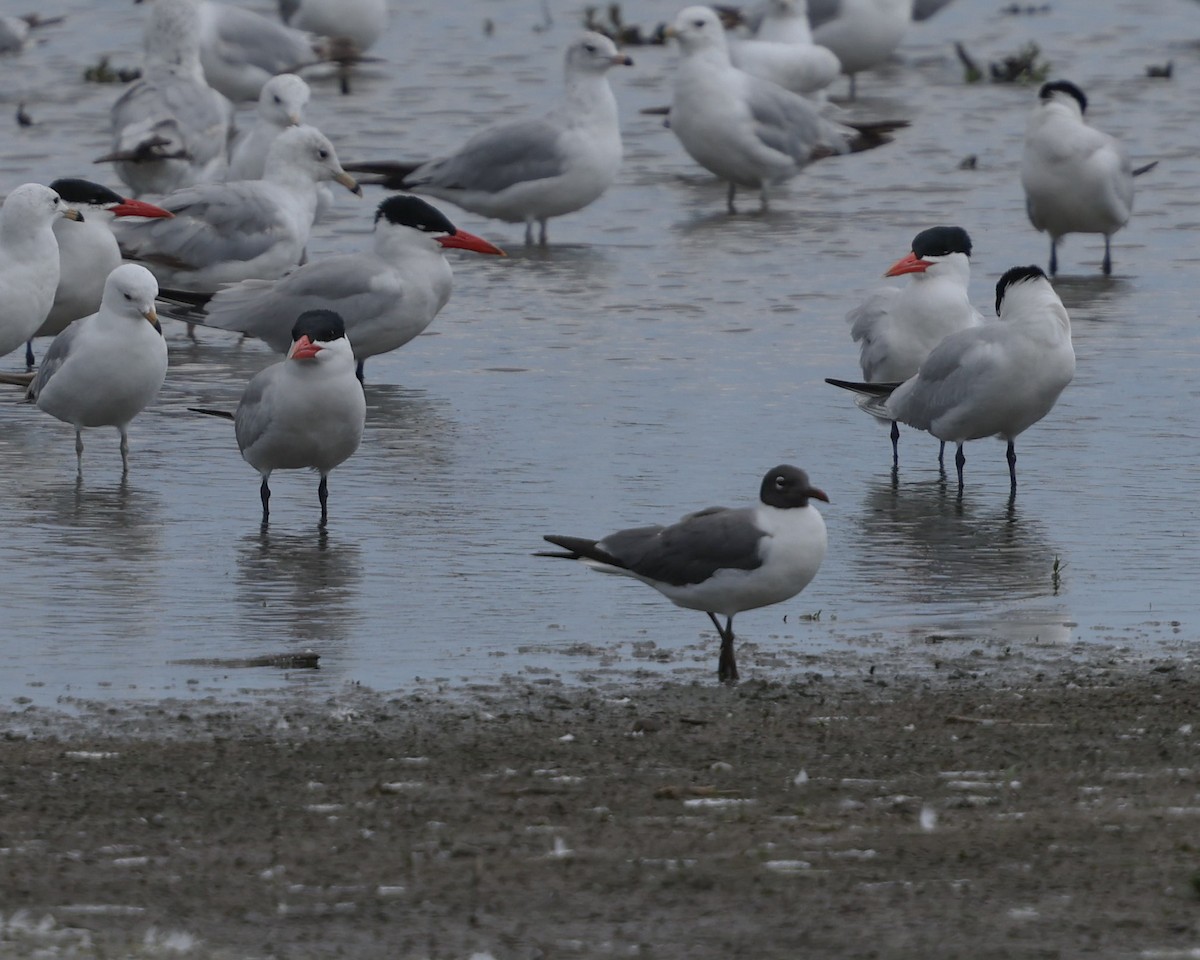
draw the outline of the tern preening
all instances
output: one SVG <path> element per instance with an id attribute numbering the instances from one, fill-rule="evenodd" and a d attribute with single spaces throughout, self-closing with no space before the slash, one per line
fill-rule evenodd
<path id="1" fill-rule="evenodd" d="M 947 442 L 957 443 L 956 464 L 960 491 L 963 483 L 964 442 L 994 436 L 1006 441 L 1011 491 L 1017 490 L 1015 438 L 1047 415 L 1074 376 L 1075 360 L 1068 314 L 1043 271 L 1037 266 L 1013 267 L 999 279 L 996 289 L 997 320 L 965 329 L 946 337 L 922 363 L 917 374 L 900 384 L 873 384 L 831 380 L 826 382 L 876 398 L 864 408 L 881 418 L 903 422 Z"/>
<path id="2" fill-rule="evenodd" d="M 910 253 L 887 269 L 885 277 L 907 276 L 911 279 L 903 288 L 881 287 L 846 315 L 854 342 L 860 343 L 860 363 L 864 380 L 870 383 L 898 383 L 913 377 L 929 353 L 949 334 L 983 323 L 983 317 L 969 301 L 971 239 L 965 230 L 956 226 L 937 226 L 922 231 L 913 238 Z M 899 431 L 895 421 L 890 423 L 894 465 L 898 464 Z"/>
<path id="3" fill-rule="evenodd" d="M 1057 242 L 1069 233 L 1099 233 L 1104 235 L 1103 274 L 1112 274 L 1110 243 L 1112 235 L 1127 223 L 1132 211 L 1135 175 L 1153 169 L 1154 162 L 1135 171 L 1124 146 L 1113 137 L 1090 126 L 1085 119 L 1088 99 L 1076 85 L 1063 79 L 1043 84 L 1027 124 L 1020 176 L 1026 196 L 1026 208 L 1031 223 L 1040 232 L 1048 232 L 1051 240 L 1049 274 L 1057 274 Z"/>
<path id="4" fill-rule="evenodd" d="M 732 625 L 734 614 L 787 600 L 801 592 L 816 575 L 826 551 L 827 535 L 822 515 L 810 504 L 810 500 L 829 501 L 825 493 L 810 484 L 807 474 L 794 466 L 780 465 L 764 476 L 757 505 L 740 508 L 711 507 L 688 515 L 670 526 L 650 526 L 622 530 L 598 540 L 548 534 L 544 539 L 564 550 L 537 554 L 580 561 L 598 571 L 632 577 L 650 585 L 680 607 L 707 612 L 721 638 L 718 677 L 727 683 L 738 680 Z M 722 627 L 718 614 L 727 618 Z"/>
<path id="5" fill-rule="evenodd" d="M 290 348 L 295 317 L 309 310 L 328 309 L 341 316 L 358 365 L 356 370 L 361 380 L 365 359 L 400 348 L 426 329 L 449 300 L 453 274 L 444 254 L 449 248 L 502 256 L 504 251 L 483 239 L 454 226 L 440 211 L 419 197 L 399 195 L 385 199 L 376 212 L 373 249 L 368 252 L 343 254 L 308 262 L 277 280 L 247 280 L 221 289 L 204 306 L 204 317 L 186 316 L 189 320 L 258 337 L 281 353 Z"/>
<path id="6" fill-rule="evenodd" d="M 677 68 L 669 127 L 695 161 L 729 184 L 727 206 L 732 213 L 737 186 L 759 189 L 762 208 L 767 209 L 769 188 L 790 179 L 811 162 L 834 155 L 855 152 L 889 142 L 884 134 L 899 124 L 878 124 L 860 128 L 830 122 L 821 116 L 810 101 L 771 82 L 749 74 L 731 65 L 726 34 L 716 12 L 709 7 L 693 6 L 680 11 L 668 33 L 679 41 L 683 56 Z"/>
<path id="7" fill-rule="evenodd" d="M 565 60 L 565 94 L 563 103 L 544 118 L 502 123 L 481 130 L 453 155 L 423 163 L 381 162 L 348 163 L 348 171 L 382 174 L 384 186 L 441 198 L 482 216 L 526 225 L 525 243 L 533 244 L 533 224 L 539 224 L 539 244 L 547 244 L 547 220 L 584 208 L 601 196 L 613 181 L 620 166 L 623 152 L 615 100 L 606 74 L 614 65 L 633 65 L 606 36 L 588 31 L 568 47 Z"/>
<path id="8" fill-rule="evenodd" d="M 113 426 L 119 431 L 123 475 L 129 471 L 128 424 L 155 398 L 164 382 L 168 364 L 167 349 L 154 307 L 158 286 L 152 274 L 141 266 L 126 263 L 114 269 L 107 279 L 98 312 L 73 322 L 53 340 L 26 396 L 45 412 L 74 427 L 78 472 L 82 474 L 83 428 Z"/>
<path id="9" fill-rule="evenodd" d="M 320 528 L 327 524 L 328 474 L 358 450 L 365 423 L 366 404 L 361 384 L 355 376 L 355 361 L 342 318 L 328 310 L 312 310 L 299 315 L 292 330 L 292 344 L 286 358 L 262 370 L 248 382 L 235 413 L 201 408 L 188 409 L 233 420 L 237 442 L 244 460 L 262 475 L 260 490 L 263 525 L 269 522 L 270 476 L 276 470 L 313 469 L 319 473 Z"/>
<path id="10" fill-rule="evenodd" d="M 6 197 L 0 210 L 0 305 L 0 356 L 6 355 L 28 341 L 42 325 L 50 311 L 60 279 L 58 244 L 53 229 L 53 223 L 59 216 L 79 220 L 82 214 L 67 205 L 53 189 L 36 183 L 28 183 L 17 187 Z"/>

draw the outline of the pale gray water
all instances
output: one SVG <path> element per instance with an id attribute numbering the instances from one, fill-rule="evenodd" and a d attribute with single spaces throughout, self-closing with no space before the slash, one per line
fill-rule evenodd
<path id="1" fill-rule="evenodd" d="M 441 206 L 455 222 L 509 248 L 509 260 L 457 255 L 455 296 L 427 336 L 368 365 L 368 426 L 361 452 L 332 475 L 330 533 L 318 538 L 315 477 L 277 474 L 270 534 L 259 534 L 258 477 L 239 458 L 229 425 L 185 412 L 195 401 L 234 407 L 244 381 L 272 358 L 262 345 L 207 331 L 195 346 L 170 322 L 171 369 L 161 400 L 134 424 L 131 480 L 121 488 L 115 434 L 91 432 L 82 484 L 76 484 L 71 429 L 27 406 L 3 404 L 0 699 L 215 693 L 299 683 L 330 691 L 349 680 L 389 690 L 427 679 L 485 683 L 505 674 L 655 667 L 715 680 L 716 638 L 701 614 L 679 610 L 647 588 L 531 556 L 547 532 L 600 535 L 622 525 L 669 520 L 700 505 L 750 500 L 767 467 L 794 461 L 828 492 L 829 553 L 817 580 L 795 601 L 738 617 L 739 636 L 779 661 L 743 660 L 743 674 L 771 677 L 810 667 L 798 654 L 900 647 L 918 668 L 931 657 L 930 636 L 968 638 L 937 649 L 1030 652 L 1107 644 L 1141 655 L 1190 655 L 1200 619 L 1196 427 L 1198 166 L 1194 148 L 1200 87 L 1200 9 L 1182 2 L 1057 3 L 1047 16 L 1009 17 L 987 0 L 961 0 L 911 33 L 895 66 L 860 79 L 864 113 L 914 121 L 889 148 L 812 167 L 778 197 L 770 214 L 724 214 L 724 189 L 698 169 L 646 107 L 668 103 L 673 49 L 634 49 L 635 69 L 612 71 L 627 144 L 619 182 L 589 210 L 551 223 L 551 251 L 523 251 L 521 230 Z M 965 498 L 938 481 L 935 441 L 905 430 L 895 485 L 886 433 L 821 378 L 857 375 L 856 352 L 842 318 L 926 225 L 958 222 L 975 238 L 973 299 L 990 316 L 996 277 L 1012 264 L 1046 261 L 1048 242 L 1027 224 L 1016 168 L 1033 88 L 963 84 L 951 41 L 962 38 L 980 60 L 1006 55 L 1035 36 L 1056 69 L 1089 93 L 1093 123 L 1127 140 L 1137 161 L 1159 158 L 1159 170 L 1140 180 L 1134 220 L 1114 241 L 1115 278 L 1100 277 L 1101 238 L 1071 237 L 1061 250 L 1059 290 L 1072 316 L 1079 371 L 1054 412 L 1018 441 L 1020 490 L 1011 508 L 1002 443 L 969 444 Z M 318 83 L 309 114 L 348 158 L 428 155 L 454 146 L 482 123 L 554 100 L 561 52 L 581 20 L 573 5 L 539 33 L 540 3 L 469 2 L 400 4 L 381 56 L 349 99 Z M 123 0 L 63 0 L 69 20 L 19 57 L 0 58 L 0 188 L 80 173 L 117 183 L 93 158 L 107 149 L 107 110 L 120 88 L 82 83 L 82 68 L 108 51 L 118 63 L 136 63 L 141 9 Z M 378 190 L 362 201 L 340 194 L 335 225 L 317 226 L 311 256 L 365 245 Z M 319 674 L 221 670 L 171 662 L 312 648 L 323 656 Z M 626 18 L 647 24 L 672 17 L 675 3 L 625 4 Z M 1145 66 L 1172 58 L 1174 80 L 1145 80 Z M 38 124 L 19 130 L 9 119 L 22 99 Z M 978 154 L 978 170 L 958 169 L 967 153 Z"/>

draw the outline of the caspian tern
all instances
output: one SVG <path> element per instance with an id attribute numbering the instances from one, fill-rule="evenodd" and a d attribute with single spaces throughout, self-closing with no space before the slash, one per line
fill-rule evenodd
<path id="1" fill-rule="evenodd" d="M 451 156 L 422 163 L 367 162 L 346 164 L 346 170 L 382 174 L 385 188 L 406 190 L 443 199 L 483 216 L 526 225 L 525 244 L 533 244 L 533 223 L 540 225 L 539 244 L 547 244 L 547 220 L 579 210 L 596 200 L 613 182 L 623 157 L 616 102 L 606 75 L 614 65 L 632 65 L 632 59 L 619 53 L 613 41 L 599 34 L 587 31 L 567 49 L 565 61 L 565 97 L 563 103 L 544 118 L 504 123 L 483 129 Z"/>
<path id="2" fill-rule="evenodd" d="M 34 337 L 57 336 L 72 322 L 99 310 L 107 281 L 113 270 L 121 264 L 120 250 L 111 229 L 113 218 L 120 217 L 168 218 L 172 213 L 150 203 L 125 197 L 100 184 L 77 178 L 61 178 L 49 184 L 63 200 L 82 214 L 82 220 L 56 219 L 52 227 L 59 247 L 60 277 L 49 313 Z M 26 362 L 31 367 L 34 362 L 31 346 L 27 343 Z"/>
<path id="3" fill-rule="evenodd" d="M 119 432 L 123 474 L 128 473 L 128 424 L 156 397 L 164 381 L 168 364 L 167 348 L 156 316 L 155 303 L 158 287 L 153 275 L 141 266 L 126 263 L 114 269 L 107 278 L 99 311 L 71 324 L 53 340 L 26 396 L 45 412 L 74 427 L 78 472 L 82 474 L 83 428 L 113 425 Z"/>
<path id="4" fill-rule="evenodd" d="M 1075 360 L 1068 314 L 1043 271 L 1036 265 L 1009 269 L 996 284 L 996 308 L 999 319 L 949 335 L 929 354 L 916 375 L 901 384 L 870 384 L 831 380 L 826 381 L 877 399 L 863 408 L 881 418 L 900 421 L 957 445 L 956 463 L 960 490 L 963 484 L 964 442 L 991 436 L 1006 440 L 1011 490 L 1016 491 L 1015 438 L 1046 415 L 1074 376 Z"/>
<path id="5" fill-rule="evenodd" d="M 164 194 L 187 185 L 220 179 L 226 167 L 226 143 L 232 116 L 232 104 L 206 82 L 200 60 L 199 38 L 200 22 L 194 0 L 155 0 L 148 14 L 144 38 L 145 56 L 142 77 L 115 102 L 111 112 L 112 150 L 94 162 L 113 162 L 118 176 L 136 194 Z"/>
<path id="6" fill-rule="evenodd" d="M 340 166 L 332 143 L 314 127 L 298 125 L 281 133 L 270 147 L 264 179 L 199 185 L 176 191 L 160 200 L 161 206 L 175 215 L 172 219 L 115 222 L 114 227 L 124 257 L 144 263 L 164 287 L 212 293 L 219 284 L 249 279 L 275 279 L 301 261 L 318 205 L 317 184 L 333 179 L 361 196 L 361 188 Z"/>
<path id="7" fill-rule="evenodd" d="M 54 190 L 40 184 L 28 183 L 17 187 L 6 197 L 0 211 L 0 305 L 0 356 L 6 355 L 28 341 L 45 321 L 53 303 L 60 276 L 58 245 L 53 229 L 53 221 L 61 216 L 76 220 L 82 219 L 80 213 L 67 205 Z"/>
<path id="8" fill-rule="evenodd" d="M 1062 79 L 1044 84 L 1027 123 L 1021 173 L 1029 219 L 1037 231 L 1051 234 L 1050 276 L 1057 274 L 1057 243 L 1068 233 L 1103 233 L 1105 244 L 1103 273 L 1111 275 L 1110 236 L 1126 224 L 1132 211 L 1135 172 L 1123 145 L 1111 136 L 1093 128 L 1084 120 L 1088 99 L 1076 85 Z"/>
<path id="9" fill-rule="evenodd" d="M 712 507 L 688 515 L 670 526 L 650 526 L 622 530 L 598 540 L 552 535 L 543 538 L 566 552 L 542 552 L 537 555 L 579 560 L 598 571 L 632 577 L 652 586 L 678 606 L 707 612 L 721 638 L 718 678 L 729 683 L 738 679 L 731 619 L 739 612 L 785 601 L 802 591 L 815 576 L 826 552 L 827 536 L 823 516 L 808 502 L 813 499 L 829 502 L 825 493 L 811 485 L 805 472 L 793 466 L 781 465 L 768 472 L 762 481 L 758 505 L 741 508 Z M 718 613 L 726 618 L 724 628 L 717 619 Z"/>
<path id="10" fill-rule="evenodd" d="M 878 65 L 890 58 L 904 37 L 913 18 L 913 0 L 809 0 L 809 15 L 814 42 L 833 51 L 841 63 L 843 72 L 849 76 L 849 98 L 856 99 L 856 77 L 858 73 Z"/>
<path id="11" fill-rule="evenodd" d="M 307 311 L 327 308 L 342 317 L 358 366 L 360 380 L 365 359 L 402 347 L 429 326 L 450 297 L 453 273 L 444 255 L 446 248 L 503 256 L 505 252 L 485 240 L 455 227 L 442 213 L 421 198 L 399 195 L 383 200 L 376 213 L 373 250 L 368 253 L 341 254 L 304 264 L 275 281 L 249 280 L 223 288 L 207 302 L 202 323 L 259 337 L 280 353 L 291 346 L 294 318 Z"/>
<path id="12" fill-rule="evenodd" d="M 913 239 L 910 253 L 893 264 L 885 273 L 886 278 L 907 275 L 912 279 L 903 287 L 881 287 L 846 315 L 854 342 L 860 343 L 860 364 L 865 382 L 901 382 L 915 375 L 928 354 L 949 334 L 984 323 L 982 316 L 969 300 L 971 237 L 958 226 L 938 226 L 922 231 Z M 894 420 L 891 426 L 894 465 L 898 464 L 898 428 Z"/>
<path id="13" fill-rule="evenodd" d="M 263 476 L 260 491 L 263 525 L 269 521 L 270 475 L 274 470 L 313 469 L 319 472 L 320 527 L 327 525 L 328 474 L 357 450 L 363 433 L 366 408 L 361 383 L 356 379 L 353 353 L 341 317 L 329 310 L 307 311 L 296 320 L 292 333 L 293 342 L 286 358 L 261 371 L 251 379 L 234 414 L 200 408 L 191 410 L 234 420 L 237 442 L 243 458 Z"/>

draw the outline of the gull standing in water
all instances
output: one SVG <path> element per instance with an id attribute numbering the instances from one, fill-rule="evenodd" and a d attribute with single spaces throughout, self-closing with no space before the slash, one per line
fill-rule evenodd
<path id="1" fill-rule="evenodd" d="M 856 74 L 887 61 L 902 41 L 912 21 L 914 0 L 809 0 L 809 15 L 814 42 L 833 51 L 841 63 L 843 72 L 849 76 L 849 99 L 854 100 L 857 94 Z"/>
<path id="2" fill-rule="evenodd" d="M 595 570 L 635 578 L 653 587 L 678 606 L 707 612 L 721 637 L 718 678 L 729 683 L 738 679 L 731 619 L 739 612 L 785 601 L 801 592 L 815 577 L 826 551 L 827 537 L 824 520 L 809 500 L 829 501 L 825 493 L 810 484 L 807 474 L 794 466 L 782 465 L 769 471 L 761 482 L 759 504 L 738 509 L 711 507 L 688 515 L 670 526 L 650 526 L 622 530 L 598 540 L 552 535 L 543 538 L 566 552 L 544 552 L 537 555 L 579 560 Z M 727 618 L 724 627 L 717 619 L 718 614 Z"/>
<path id="3" fill-rule="evenodd" d="M 60 277 L 58 246 L 53 229 L 53 221 L 60 216 L 78 220 L 82 217 L 75 209 L 68 207 L 54 190 L 40 184 L 28 183 L 17 187 L 6 197 L 0 210 L 0 347 L 0 356 L 6 355 L 28 341 L 44 322 L 52 306 Z"/>
<path id="4" fill-rule="evenodd" d="M 317 185 L 333 179 L 361 196 L 361 188 L 341 167 L 331 142 L 313 126 L 298 126 L 281 133 L 269 148 L 264 179 L 216 184 L 202 184 L 177 191 L 161 199 L 161 206 L 175 215 L 172 219 L 117 222 L 114 226 L 124 257 L 144 263 L 157 277 L 162 286 L 190 291 L 213 292 L 219 284 L 249 279 L 275 279 L 302 260 L 318 205 Z"/>
<path id="5" fill-rule="evenodd" d="M 963 483 L 964 442 L 994 435 L 1006 441 L 1012 494 L 1017 490 L 1015 438 L 1046 415 L 1074 376 L 1075 360 L 1068 314 L 1043 271 L 1038 266 L 1012 267 L 999 280 L 995 291 L 998 320 L 962 330 L 947 337 L 929 354 L 916 375 L 901 384 L 869 384 L 830 380 L 834 385 L 875 397 L 875 403 L 864 408 L 883 419 L 896 420 L 926 431 L 943 441 L 957 443 L 956 464 L 960 491 Z"/>
<path id="6" fill-rule="evenodd" d="M 632 65 L 632 60 L 619 52 L 612 41 L 598 33 L 586 32 L 568 48 L 565 58 L 565 101 L 546 117 L 498 124 L 481 130 L 453 155 L 423 163 L 370 162 L 346 164 L 346 170 L 383 174 L 386 188 L 407 190 L 447 200 L 469 211 L 503 221 L 526 224 L 525 243 L 533 244 L 533 224 L 540 225 L 539 244 L 547 244 L 547 220 L 581 209 L 596 200 L 613 182 L 623 157 L 616 102 L 606 75 L 614 65 Z"/>
<path id="7" fill-rule="evenodd" d="M 154 308 L 158 288 L 153 276 L 143 267 L 127 263 L 112 271 L 106 282 L 99 311 L 73 323 L 54 339 L 26 396 L 42 410 L 75 428 L 77 468 L 82 473 L 82 430 L 86 427 L 115 426 L 119 432 L 123 474 L 128 473 L 128 425 L 157 395 L 165 379 L 168 363 L 167 349 Z"/>
<path id="8" fill-rule="evenodd" d="M 768 207 L 768 188 L 792 178 L 811 162 L 829 156 L 867 149 L 888 142 L 879 132 L 837 124 L 822 118 L 810 101 L 769 81 L 751 75 L 731 65 L 725 32 L 716 13 L 709 7 L 693 6 L 681 10 L 668 33 L 679 41 L 683 56 L 677 68 L 669 126 L 692 158 L 729 184 L 727 204 L 732 213 L 737 186 L 759 189 L 762 208 Z"/>
<path id="9" fill-rule="evenodd" d="M 841 74 L 841 63 L 832 51 L 814 43 L 807 17 L 806 0 L 768 0 L 764 13 L 753 38 L 745 40 L 733 39 L 729 45 L 731 60 L 734 66 L 750 74 L 770 81 L 803 96 L 818 97 Z"/>
<path id="10" fill-rule="evenodd" d="M 233 419 L 241 457 L 262 475 L 260 491 L 263 525 L 269 523 L 270 475 L 274 470 L 313 469 L 319 472 L 320 528 L 327 524 L 328 474 L 358 449 L 365 424 L 366 405 L 361 383 L 355 378 L 354 356 L 341 318 L 330 310 L 313 310 L 300 315 L 292 330 L 292 343 L 287 358 L 264 369 L 249 381 L 235 413 L 190 407 L 193 411 Z"/>
<path id="11" fill-rule="evenodd" d="M 915 375 L 930 352 L 949 334 L 984 323 L 982 316 L 969 300 L 971 239 L 965 230 L 956 226 L 938 226 L 922 231 L 913 239 L 910 253 L 893 264 L 885 273 L 886 277 L 908 275 L 912 280 L 902 288 L 882 286 L 846 315 L 854 342 L 860 343 L 860 364 L 865 382 L 901 382 Z M 895 421 L 890 423 L 894 466 L 898 464 L 899 431 Z"/>
<path id="12" fill-rule="evenodd" d="M 1156 163 L 1134 170 L 1126 150 L 1118 140 L 1090 126 L 1085 119 L 1088 100 L 1078 87 L 1062 79 L 1044 84 L 1027 125 L 1021 168 L 1021 176 L 1029 219 L 1038 232 L 1049 232 L 1051 241 L 1049 275 L 1057 274 L 1057 243 L 1068 233 L 1103 233 L 1105 246 L 1102 268 L 1106 276 L 1111 274 L 1110 236 L 1126 224 L 1133 210 L 1134 176 L 1152 169 Z"/>
<path id="13" fill-rule="evenodd" d="M 207 302 L 201 323 L 258 337 L 282 353 L 291 346 L 295 316 L 316 309 L 332 310 L 342 317 L 355 358 L 360 381 L 366 359 L 401 347 L 426 329 L 445 305 L 451 293 L 452 271 L 443 253 L 450 248 L 503 256 L 503 250 L 453 225 L 441 212 L 419 197 L 394 195 L 381 203 L 376 214 L 373 251 L 337 255 L 304 264 L 275 281 L 249 280 L 223 288 Z"/>
<path id="14" fill-rule="evenodd" d="M 118 176 L 136 194 L 163 194 L 187 185 L 220 179 L 225 170 L 227 137 L 232 117 L 232 104 L 205 81 L 199 50 L 200 20 L 194 0 L 154 0 L 148 15 L 144 37 L 145 57 L 142 77 L 118 99 L 111 110 L 112 150 L 94 162 L 113 162 Z"/>

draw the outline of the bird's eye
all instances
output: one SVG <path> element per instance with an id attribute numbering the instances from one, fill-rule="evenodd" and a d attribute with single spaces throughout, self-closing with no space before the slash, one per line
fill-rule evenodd
<path id="1" fill-rule="evenodd" d="M 698 29 L 703 29 L 706 25 L 704 20 L 695 20 L 692 25 Z"/>
<path id="2" fill-rule="evenodd" d="M 281 104 L 282 102 L 281 98 L 277 95 L 275 95 L 273 99 L 276 104 Z"/>
<path id="3" fill-rule="evenodd" d="M 583 48 L 586 52 L 591 53 L 595 53 L 596 49 L 595 45 L 591 43 L 585 43 Z"/>
<path id="4" fill-rule="evenodd" d="M 319 149 L 317 155 L 319 159 L 324 160 L 328 159 L 329 155 L 328 151 L 322 148 L 323 149 Z"/>
<path id="5" fill-rule="evenodd" d="M 130 293 L 125 293 L 124 296 L 127 301 L 132 301 L 132 297 Z"/>

